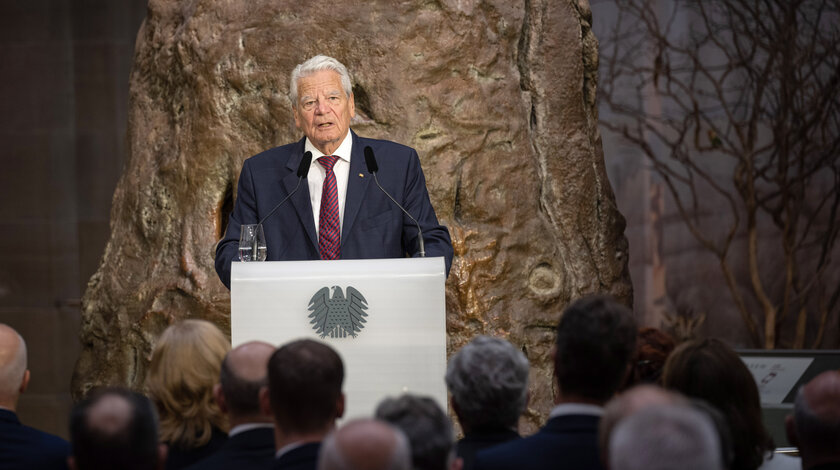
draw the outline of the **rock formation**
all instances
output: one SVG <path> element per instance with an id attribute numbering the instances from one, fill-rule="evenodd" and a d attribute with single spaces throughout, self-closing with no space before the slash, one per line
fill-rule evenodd
<path id="1" fill-rule="evenodd" d="M 96 384 L 122 384 L 141 389 L 154 338 L 170 323 L 181 318 L 200 316 L 229 329 L 229 295 L 213 269 L 214 245 L 223 233 L 242 162 L 254 153 L 301 138 L 293 123 L 287 82 L 293 66 L 320 52 L 341 60 L 353 74 L 357 113 L 352 128 L 361 135 L 398 141 L 418 149 L 438 217 L 451 229 L 456 255 L 446 288 L 449 347 L 454 350 L 479 333 L 505 336 L 525 351 L 533 366 L 531 402 L 524 430 L 534 430 L 551 406 L 550 349 L 558 316 L 568 301 L 590 292 L 609 292 L 628 304 L 632 303 L 624 225 L 605 172 L 595 104 L 598 54 L 587 0 L 475 0 L 341 1 L 326 3 L 279 0 L 224 1 L 215 0 L 150 0 L 146 19 L 138 35 L 130 87 L 129 156 L 113 199 L 111 236 L 98 271 L 91 279 L 83 301 L 82 350 L 72 384 L 77 397 Z"/>

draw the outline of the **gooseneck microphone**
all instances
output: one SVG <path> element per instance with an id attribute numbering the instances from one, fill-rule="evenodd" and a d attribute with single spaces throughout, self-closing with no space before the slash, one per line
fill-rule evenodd
<path id="1" fill-rule="evenodd" d="M 425 257 L 425 251 L 423 235 L 420 225 L 416 219 L 401 205 L 382 187 L 377 178 L 378 166 L 372 149 L 369 145 L 364 148 L 365 161 L 368 171 L 373 175 L 376 183 L 380 190 L 416 224 L 418 230 L 419 240 L 419 251 L 420 257 Z"/>
<path id="2" fill-rule="evenodd" d="M 301 183 L 302 179 L 306 177 L 308 173 L 312 158 L 312 153 L 308 151 L 304 153 L 304 154 L 298 167 L 296 174 L 298 178 L 297 184 L 289 194 L 282 200 L 265 216 L 259 221 L 260 225 L 267 219 L 291 197 L 298 189 Z"/>

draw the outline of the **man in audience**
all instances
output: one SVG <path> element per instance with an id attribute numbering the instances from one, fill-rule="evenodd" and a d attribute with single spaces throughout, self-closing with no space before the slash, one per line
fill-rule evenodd
<path id="1" fill-rule="evenodd" d="M 464 470 L 472 470 L 475 454 L 482 449 L 518 438 L 518 420 L 525 408 L 528 398 L 528 384 L 529 362 L 523 353 L 506 340 L 485 336 L 478 336 L 452 356 L 449 362 L 445 380 L 451 394 L 451 404 L 464 432 L 464 437 L 456 444 L 456 454 L 464 461 Z"/>
<path id="2" fill-rule="evenodd" d="M 518 469 L 525 468 L 535 470 L 555 468 L 562 463 L 563 467 L 581 470 L 602 469 L 598 449 L 598 424 L 603 411 L 603 405 L 612 397 L 627 375 L 635 346 L 636 327 L 632 312 L 607 296 L 590 296 L 576 301 L 565 310 L 558 325 L 555 346 L 553 352 L 556 389 L 555 407 L 551 412 L 547 424 L 535 435 L 487 449 L 477 454 L 475 468 L 482 470 Z"/>
<path id="3" fill-rule="evenodd" d="M 17 417 L 16 410 L 19 397 L 27 388 L 31 375 L 27 367 L 27 348 L 24 340 L 15 330 L 4 324 L 0 324 L 0 469 L 65 469 L 67 458 L 70 452 L 70 444 L 58 437 L 23 425 Z"/>
<path id="4" fill-rule="evenodd" d="M 159 442 L 157 417 L 150 401 L 140 394 L 122 388 L 107 388 L 96 391 L 88 398 L 79 403 L 71 413 L 70 428 L 73 453 L 68 460 L 71 470 L 149 470 L 165 468 L 166 446 Z"/>
<path id="5" fill-rule="evenodd" d="M 214 397 L 222 412 L 227 414 L 231 428 L 226 442 L 220 449 L 208 457 L 189 467 L 188 470 L 267 469 L 273 467 L 275 450 L 274 432 L 271 414 L 263 411 L 260 406 L 259 396 L 261 388 L 267 386 L 267 367 L 269 359 L 275 350 L 273 346 L 264 342 L 255 341 L 242 344 L 230 351 L 222 362 L 219 382 L 214 388 Z"/>
<path id="6" fill-rule="evenodd" d="M 308 339 L 291 342 L 280 347 L 271 357 L 268 364 L 268 387 L 261 390 L 260 399 L 263 410 L 272 414 L 274 423 L 277 454 L 274 469 L 315 470 L 317 463 L 318 450 L 325 436 L 335 428 L 336 420 L 343 415 L 345 402 L 342 387 L 344 372 L 342 360 L 336 352 L 324 343 Z"/>
<path id="7" fill-rule="evenodd" d="M 336 431 L 327 436 L 322 445 L 318 461 L 318 470 L 411 470 L 411 454 L 408 442 L 404 434 L 399 430 L 390 425 L 378 420 L 368 419 L 359 419 L 348 423 Z"/>
<path id="8" fill-rule="evenodd" d="M 840 469 L 840 372 L 832 370 L 824 372 L 799 389 L 795 401 L 793 416 L 788 416 L 786 420 L 786 429 L 789 441 L 798 447 L 802 460 L 802 470 L 815 470 Z"/>
<path id="9" fill-rule="evenodd" d="M 376 418 L 394 425 L 404 433 L 408 439 L 411 450 L 412 466 L 413 470 L 460 470 L 462 465 L 461 459 L 456 457 L 454 447 L 454 439 L 452 425 L 449 419 L 444 412 L 433 399 L 406 394 L 398 398 L 387 398 L 378 405 L 375 414 Z"/>
<path id="10" fill-rule="evenodd" d="M 653 405 L 628 417 L 617 424 L 612 434 L 609 447 L 609 466 L 611 470 L 723 470 L 720 458 L 721 452 L 714 426 L 708 416 L 688 405 Z"/>

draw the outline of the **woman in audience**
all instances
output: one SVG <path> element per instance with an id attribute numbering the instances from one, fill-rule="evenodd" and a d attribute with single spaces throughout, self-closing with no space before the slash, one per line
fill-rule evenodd
<path id="1" fill-rule="evenodd" d="M 651 384 L 662 385 L 661 376 L 664 365 L 669 355 L 675 347 L 675 342 L 673 338 L 662 330 L 650 327 L 638 328 L 636 348 L 632 369 L 620 390 L 623 391 L 629 389 L 636 385 L 645 384 Z"/>
<path id="2" fill-rule="evenodd" d="M 230 343 L 223 333 L 212 323 L 201 320 L 186 320 L 166 328 L 154 348 L 146 382 L 147 390 L 159 413 L 161 438 L 169 447 L 166 469 L 171 470 L 183 468 L 209 455 L 220 447 L 226 439 L 227 420 L 213 399 L 213 386 L 218 382 L 221 364 L 230 347 Z"/>
<path id="3" fill-rule="evenodd" d="M 663 376 L 663 383 L 665 387 L 682 393 L 687 396 L 704 400 L 721 411 L 725 416 L 731 432 L 734 454 L 731 470 L 777 470 L 801 468 L 800 460 L 789 456 L 772 454 L 775 446 L 771 438 L 763 426 L 758 388 L 748 368 L 733 349 L 718 339 L 704 339 L 683 343 L 672 352 L 665 365 Z"/>

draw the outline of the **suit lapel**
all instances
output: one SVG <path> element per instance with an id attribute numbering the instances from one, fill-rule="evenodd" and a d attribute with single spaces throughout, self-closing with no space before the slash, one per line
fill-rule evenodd
<path id="1" fill-rule="evenodd" d="M 312 212 L 311 201 L 308 187 L 307 179 L 300 180 L 300 186 L 297 191 L 290 199 L 288 203 L 293 205 L 308 237 L 313 246 L 317 248 L 318 244 Z M 296 174 L 297 169 L 302 159 L 305 139 L 304 137 L 298 144 L 293 154 L 288 160 L 287 167 L 290 171 L 285 177 L 281 178 L 281 183 L 285 189 L 287 196 L 297 186 L 299 180 Z"/>
<path id="2" fill-rule="evenodd" d="M 364 139 L 359 138 L 351 129 L 351 134 L 353 141 L 351 154 L 350 169 L 348 177 L 348 184 L 345 201 L 344 216 L 344 222 L 341 235 L 341 242 L 342 246 L 345 244 L 346 238 L 350 233 L 359 212 L 361 206 L 369 183 L 372 177 L 367 170 L 364 158 L 364 148 L 365 144 Z"/>

